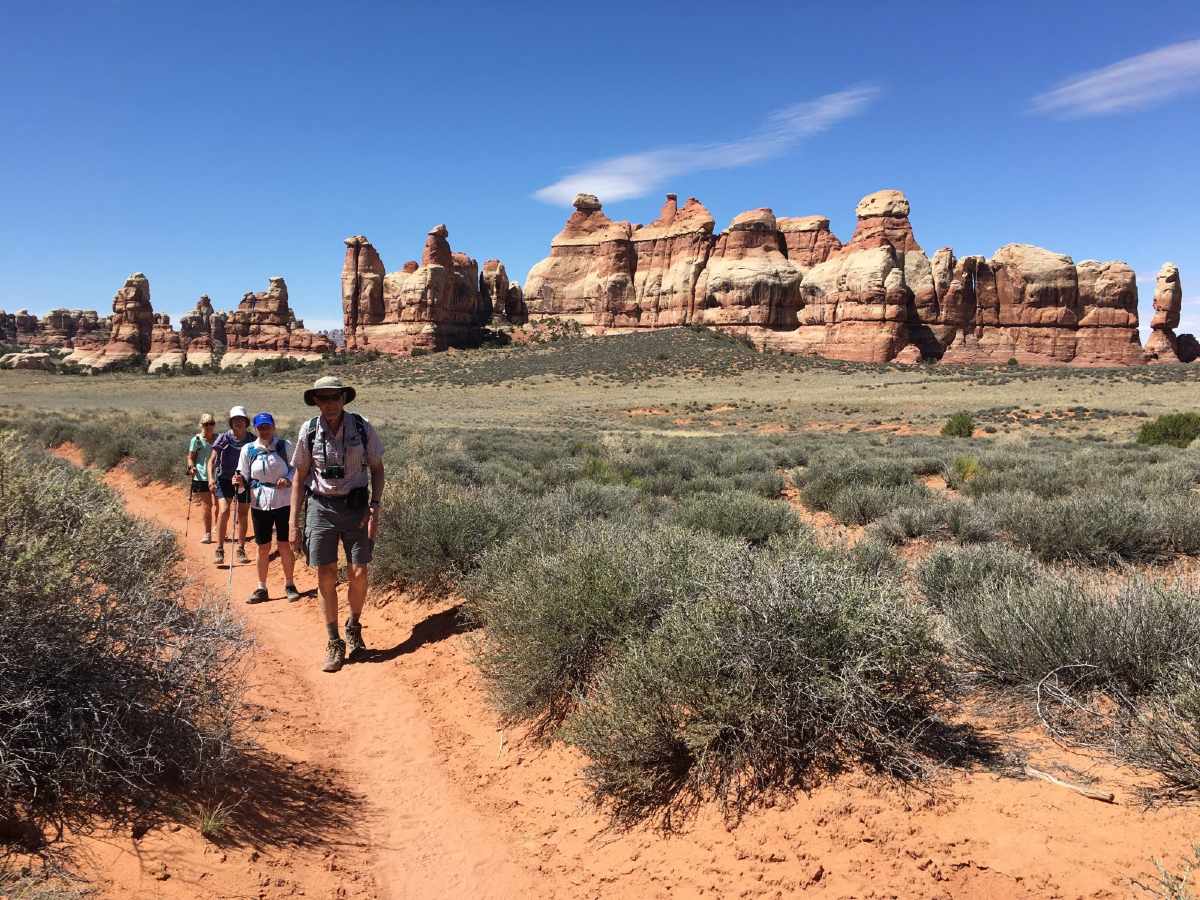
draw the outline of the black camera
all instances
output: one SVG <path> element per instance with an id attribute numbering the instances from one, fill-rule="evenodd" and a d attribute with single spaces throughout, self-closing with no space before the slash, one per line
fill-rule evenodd
<path id="1" fill-rule="evenodd" d="M 321 477 L 326 480 L 339 480 L 345 478 L 345 467 L 341 465 L 328 466 L 321 471 Z"/>

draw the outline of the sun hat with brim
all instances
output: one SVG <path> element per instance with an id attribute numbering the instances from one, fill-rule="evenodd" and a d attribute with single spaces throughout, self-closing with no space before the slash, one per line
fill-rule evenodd
<path id="1" fill-rule="evenodd" d="M 227 419 L 231 423 L 234 418 L 240 417 L 245 419 L 248 425 L 250 424 L 251 418 L 244 406 L 234 406 L 229 411 Z"/>
<path id="2" fill-rule="evenodd" d="M 350 403 L 356 398 L 356 392 L 354 388 L 347 385 L 337 376 L 325 376 L 318 379 L 311 388 L 304 391 L 304 400 L 307 406 L 316 406 L 316 401 L 314 396 L 317 392 L 338 390 L 342 392 L 345 403 Z"/>

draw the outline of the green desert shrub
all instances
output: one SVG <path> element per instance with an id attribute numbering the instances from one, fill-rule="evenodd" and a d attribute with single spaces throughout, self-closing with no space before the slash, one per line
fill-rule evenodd
<path id="1" fill-rule="evenodd" d="M 975 429 L 974 420 L 970 414 L 965 412 L 960 412 L 952 415 L 948 418 L 941 431 L 942 435 L 948 437 L 969 438 L 973 436 Z"/>
<path id="2" fill-rule="evenodd" d="M 965 506 L 961 503 L 939 500 L 932 500 L 926 503 L 896 508 L 874 522 L 872 529 L 875 535 L 893 544 L 903 543 L 908 540 L 941 534 L 948 531 L 953 507 Z"/>
<path id="3" fill-rule="evenodd" d="M 917 505 L 929 497 L 928 491 L 914 481 L 911 465 L 899 461 L 885 460 L 870 460 L 854 462 L 843 457 L 823 462 L 807 470 L 796 471 L 793 476 L 802 484 L 802 497 L 806 505 L 813 509 L 828 511 L 838 520 L 847 524 L 867 524 L 900 505 Z"/>
<path id="4" fill-rule="evenodd" d="M 610 521 L 583 522 L 545 547 L 530 529 L 484 554 L 476 571 L 464 585 L 468 620 L 483 629 L 477 648 L 480 667 L 502 712 L 513 720 L 558 721 L 588 689 L 594 674 L 618 643 L 649 630 L 665 609 L 726 576 L 728 558 L 745 544 L 675 526 L 654 526 L 634 520 Z"/>
<path id="5" fill-rule="evenodd" d="M 693 494 L 681 500 L 672 517 L 679 525 L 699 530 L 706 530 L 722 536 L 740 538 L 753 543 L 762 543 L 772 536 L 796 530 L 802 525 L 787 502 L 767 499 L 744 491 L 732 490 L 719 493 L 703 493 Z"/>
<path id="6" fill-rule="evenodd" d="M 846 487 L 837 493 L 829 509 L 830 513 L 841 523 L 852 525 L 866 525 L 900 506 L 915 508 L 925 503 L 929 498 L 929 492 L 921 485 L 914 484 L 894 485 L 856 484 Z"/>
<path id="7" fill-rule="evenodd" d="M 1128 698 L 1146 697 L 1167 683 L 1182 666 L 1200 664 L 1200 596 L 1139 578 L 1115 585 L 1042 569 L 1012 550 L 991 546 L 934 552 L 920 569 L 918 577 L 929 601 L 944 614 L 957 637 L 959 654 L 982 676 L 1005 685 L 1033 685 L 1062 666 L 1078 667 L 1074 681 L 1099 689 L 1116 691 Z"/>
<path id="8" fill-rule="evenodd" d="M 1191 412 L 1165 414 L 1142 424 L 1138 431 L 1137 442 L 1144 445 L 1160 445 L 1164 444 L 1181 448 L 1189 446 L 1200 434 L 1200 414 Z"/>
<path id="9" fill-rule="evenodd" d="M 928 614 L 887 577 L 865 576 L 846 560 L 822 555 L 755 554 L 747 549 L 730 562 L 735 576 L 698 586 L 693 600 L 672 604 L 649 634 L 623 642 L 564 731 L 589 756 L 588 775 L 598 799 L 610 804 L 619 816 L 636 816 L 667 804 L 678 795 L 715 796 L 737 809 L 771 787 L 808 783 L 848 763 L 860 763 L 906 777 L 926 768 L 920 747 L 950 686 L 943 650 Z"/>
<path id="10" fill-rule="evenodd" d="M 222 603 L 184 604 L 174 567 L 179 558 L 173 536 L 126 515 L 118 498 L 88 473 L 21 446 L 17 436 L 0 434 L 0 575 L 0 820 L 81 821 L 100 815 L 119 820 L 153 804 L 165 787 L 201 784 L 224 773 L 236 756 L 235 727 L 241 716 L 242 664 L 248 645 L 237 620 Z"/>
<path id="11" fill-rule="evenodd" d="M 1022 491 L 988 495 L 979 505 L 1002 532 L 1015 543 L 1029 548 L 1045 561 L 1071 560 L 1102 564 L 1123 560 L 1136 561 L 1161 559 L 1176 554 L 1194 554 L 1200 551 L 1200 506 L 1193 495 L 1143 498 L 1119 487 L 1046 499 Z"/>
<path id="12" fill-rule="evenodd" d="M 459 487 L 436 480 L 422 469 L 410 467 L 388 482 L 372 569 L 374 578 L 380 583 L 428 591 L 453 583 L 472 570 L 484 552 L 491 546 L 506 539 L 522 521 L 529 507 L 528 499 L 502 488 Z"/>

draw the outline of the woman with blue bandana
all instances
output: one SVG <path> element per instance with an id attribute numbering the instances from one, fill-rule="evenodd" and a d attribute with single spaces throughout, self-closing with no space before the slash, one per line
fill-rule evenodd
<path id="1" fill-rule="evenodd" d="M 294 584 L 295 557 L 288 539 L 292 479 L 295 473 L 289 462 L 292 451 L 289 441 L 276 437 L 275 421 L 269 412 L 261 412 L 252 419 L 258 439 L 242 448 L 235 477 L 239 491 L 249 490 L 252 522 L 258 554 L 257 562 L 258 586 L 247 602 L 256 603 L 268 600 L 267 580 L 273 532 L 285 578 L 285 591 L 289 601 L 299 600 L 300 595 Z"/>

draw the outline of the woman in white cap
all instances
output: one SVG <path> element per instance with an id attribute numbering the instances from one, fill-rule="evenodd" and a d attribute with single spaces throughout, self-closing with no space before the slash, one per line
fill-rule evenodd
<path id="1" fill-rule="evenodd" d="M 239 564 L 249 564 L 245 550 L 249 513 L 249 489 L 235 490 L 232 476 L 236 473 L 242 448 L 252 442 L 256 437 L 249 431 L 250 417 L 243 406 L 233 406 L 228 413 L 229 430 L 222 433 L 213 443 L 208 468 L 210 490 L 219 502 L 217 547 L 214 562 L 219 566 L 225 563 L 224 550 L 231 504 L 237 502 L 237 520 L 238 528 L 236 557 Z"/>
<path id="2" fill-rule="evenodd" d="M 285 579 L 285 592 L 289 601 L 300 600 L 300 595 L 294 583 L 295 558 L 289 540 L 289 524 L 293 470 L 290 464 L 291 446 L 287 440 L 276 437 L 275 422 L 270 412 L 257 413 L 253 422 L 258 439 L 241 449 L 238 470 L 234 477 L 239 487 L 249 486 L 251 497 L 251 515 L 258 555 L 257 564 L 258 586 L 247 602 L 258 603 L 269 599 L 267 585 L 272 539 L 274 535 Z"/>
<path id="3" fill-rule="evenodd" d="M 187 470 L 191 478 L 189 494 L 189 504 L 198 497 L 203 507 L 204 529 L 203 544 L 213 543 L 211 538 L 213 511 L 208 475 L 208 466 L 215 434 L 215 419 L 210 413 L 203 413 L 199 420 L 200 432 L 192 436 L 187 455 Z"/>

